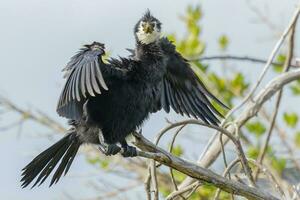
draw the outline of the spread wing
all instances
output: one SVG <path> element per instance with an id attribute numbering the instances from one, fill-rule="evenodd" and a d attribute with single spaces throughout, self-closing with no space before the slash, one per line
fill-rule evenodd
<path id="1" fill-rule="evenodd" d="M 64 69 L 65 73 L 66 81 L 58 102 L 57 109 L 58 115 L 66 117 L 70 119 L 79 119 L 82 115 L 84 102 L 89 98 L 93 97 L 102 93 L 103 91 L 108 90 L 107 82 L 106 78 L 114 72 L 111 65 L 103 63 L 101 56 L 105 53 L 103 44 L 95 42 L 90 45 L 85 45 L 76 55 L 72 57 L 70 61 Z"/>
<path id="2" fill-rule="evenodd" d="M 162 89 L 159 91 L 161 92 L 158 109 L 163 108 L 167 112 L 169 112 L 171 106 L 176 113 L 184 114 L 198 118 L 202 119 L 204 122 L 209 123 L 216 125 L 220 122 L 216 116 L 217 115 L 223 117 L 215 108 L 212 104 L 209 99 L 213 100 L 220 105 L 226 108 L 228 107 L 226 106 L 211 93 L 207 89 L 198 77 L 190 67 L 188 63 L 176 50 L 174 46 L 168 39 L 164 38 L 160 40 L 161 46 L 165 56 L 167 57 L 166 72 L 164 77 Z"/>

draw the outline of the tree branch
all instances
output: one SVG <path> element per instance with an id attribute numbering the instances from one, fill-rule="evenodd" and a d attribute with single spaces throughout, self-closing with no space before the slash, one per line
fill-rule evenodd
<path id="1" fill-rule="evenodd" d="M 238 195 L 243 196 L 249 199 L 266 200 L 279 200 L 279 199 L 259 189 L 247 186 L 238 182 L 227 179 L 215 173 L 208 169 L 203 168 L 194 163 L 191 162 L 178 157 L 174 156 L 166 151 L 156 146 L 151 142 L 145 138 L 141 135 L 135 133 L 135 141 L 134 143 L 136 146 L 145 151 L 138 151 L 138 156 L 154 160 L 160 163 L 177 170 L 185 174 L 198 180 L 204 181 L 210 183 L 219 188 L 227 192 Z M 149 150 L 151 152 L 144 152 Z"/>
<path id="2" fill-rule="evenodd" d="M 275 109 L 272 115 L 270 124 L 268 132 L 267 137 L 261 149 L 257 160 L 259 164 L 262 164 L 263 160 L 267 150 L 268 145 L 272 135 L 276 119 L 280 105 L 282 97 L 283 91 L 283 89 L 280 89 L 278 94 L 276 98 L 275 107 Z M 295 36 L 294 38 L 295 32 L 296 24 L 294 24 L 290 33 L 289 40 L 287 56 L 285 57 L 287 57 L 283 67 L 283 73 L 288 71 L 290 69 L 289 65 L 290 66 L 294 53 L 294 42 Z M 255 180 L 258 176 L 259 172 L 259 167 L 256 172 L 254 174 Z"/>
<path id="3" fill-rule="evenodd" d="M 205 56 L 200 58 L 194 59 L 190 59 L 188 60 L 192 62 L 195 61 L 205 61 L 222 60 L 226 60 L 243 61 L 247 61 L 255 63 L 263 64 L 267 63 L 267 60 L 257 58 L 246 56 L 227 55 L 226 55 L 218 55 L 214 56 Z M 299 68 L 299 66 L 295 64 L 290 64 L 289 67 L 295 68 Z M 282 63 L 272 62 L 271 61 L 271 65 L 282 65 Z"/>
<path id="4" fill-rule="evenodd" d="M 254 117 L 266 101 L 268 100 L 284 86 L 289 83 L 300 78 L 300 69 L 284 73 L 270 81 L 265 88 L 261 90 L 259 94 L 254 98 L 254 101 L 249 102 L 241 114 L 237 116 L 235 120 L 227 127 L 227 131 L 233 133 L 236 129 L 236 127 L 240 127 L 244 125 L 250 118 Z M 203 154 L 198 162 L 199 165 L 206 168 L 212 164 L 217 158 L 221 152 L 220 144 L 218 139 L 213 140 L 206 152 Z M 179 189 L 183 188 L 193 183 L 195 181 L 191 179 L 186 179 L 179 187 Z M 223 141 L 225 145 L 229 140 L 228 136 L 223 135 Z"/>

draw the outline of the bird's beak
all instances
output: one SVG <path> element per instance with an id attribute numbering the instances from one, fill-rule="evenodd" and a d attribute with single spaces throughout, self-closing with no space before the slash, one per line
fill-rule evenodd
<path id="1" fill-rule="evenodd" d="M 143 27 L 143 31 L 148 34 L 148 33 L 152 33 L 154 29 L 153 25 L 148 22 L 147 21 Z"/>

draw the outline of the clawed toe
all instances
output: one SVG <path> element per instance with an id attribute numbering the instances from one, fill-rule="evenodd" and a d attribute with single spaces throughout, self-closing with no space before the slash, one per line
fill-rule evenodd
<path id="1" fill-rule="evenodd" d="M 125 157 L 136 157 L 137 155 L 137 151 L 135 147 L 130 146 L 127 146 L 122 148 L 123 149 L 122 156 Z"/>
<path id="2" fill-rule="evenodd" d="M 115 155 L 121 151 L 121 148 L 115 144 L 109 144 L 107 145 L 100 145 L 99 148 L 100 151 L 107 156 Z"/>

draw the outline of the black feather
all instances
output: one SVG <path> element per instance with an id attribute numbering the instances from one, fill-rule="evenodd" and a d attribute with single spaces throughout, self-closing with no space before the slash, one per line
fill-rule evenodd
<path id="1" fill-rule="evenodd" d="M 124 143 L 126 137 L 141 126 L 150 113 L 163 109 L 168 113 L 172 107 L 175 112 L 200 119 L 209 124 L 217 125 L 219 121 L 217 115 L 222 116 L 209 101 L 214 101 L 223 106 L 222 102 L 209 92 L 191 68 L 187 61 L 177 52 L 175 47 L 166 37 L 149 44 L 142 44 L 137 41 L 136 49 L 132 51 L 133 55 L 128 58 L 111 59 L 105 64 L 102 59 L 104 52 L 104 45 L 97 42 L 84 46 L 70 61 L 64 69 L 66 81 L 60 96 L 57 108 L 58 114 L 71 120 L 70 125 L 74 127 L 70 133 L 39 155 L 23 169 L 22 178 L 22 187 L 26 187 L 35 180 L 33 187 L 41 184 L 55 171 L 50 183 L 50 186 L 58 182 L 62 176 L 67 173 L 81 144 L 85 143 L 92 144 L 99 144 L 99 134 L 103 135 L 105 142 L 109 144 Z M 141 20 L 155 21 L 159 27 L 161 23 L 148 12 Z"/>
<path id="2" fill-rule="evenodd" d="M 215 114 L 221 117 L 223 117 L 221 113 L 216 109 L 208 99 L 208 97 L 223 107 L 228 108 L 224 104 L 213 95 L 207 89 L 190 67 L 186 59 L 183 58 L 176 50 L 174 45 L 166 38 L 162 38 L 159 43 L 166 59 L 166 71 L 164 77 L 164 87 L 161 91 L 161 96 L 160 101 L 163 106 L 164 110 L 169 111 L 169 107 L 173 108 L 175 112 L 182 114 L 191 115 L 196 118 L 200 118 L 207 123 L 211 123 L 217 125 L 220 121 L 215 115 Z"/>
<path id="3" fill-rule="evenodd" d="M 75 132 L 70 132 L 66 136 L 50 147 L 44 151 L 31 161 L 23 170 L 21 182 L 22 182 L 22 187 L 26 187 L 37 177 L 38 177 L 32 187 L 42 184 L 51 173 L 54 169 L 58 162 L 62 159 L 62 161 L 57 170 L 53 178 L 54 180 L 58 181 L 61 175 L 61 170 L 65 170 L 68 163 L 69 162 L 65 163 L 66 161 L 73 160 L 75 155 L 76 154 L 81 143 L 77 137 Z M 51 186 L 53 183 L 51 181 Z"/>

